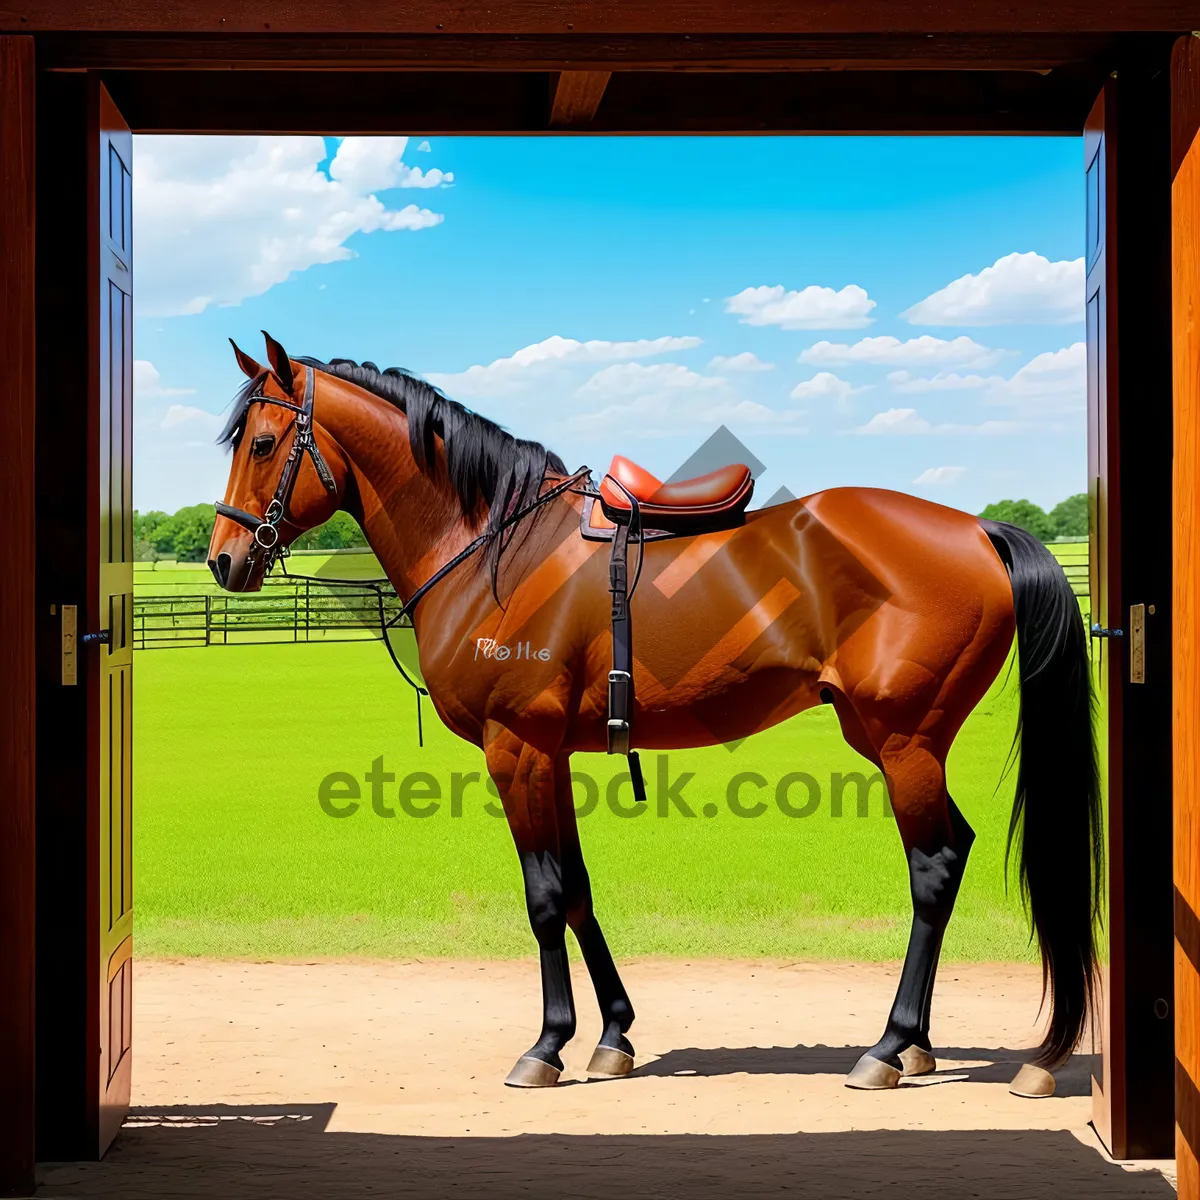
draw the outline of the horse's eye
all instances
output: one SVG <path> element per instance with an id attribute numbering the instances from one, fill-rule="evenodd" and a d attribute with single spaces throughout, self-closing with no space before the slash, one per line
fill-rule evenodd
<path id="1" fill-rule="evenodd" d="M 275 437 L 271 434 L 262 434 L 253 438 L 251 446 L 254 457 L 259 458 L 265 458 L 271 454 L 275 446 Z"/>

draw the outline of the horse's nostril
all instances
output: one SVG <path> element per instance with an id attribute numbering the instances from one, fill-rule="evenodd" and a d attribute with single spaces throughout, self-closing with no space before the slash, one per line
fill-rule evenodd
<path id="1" fill-rule="evenodd" d="M 225 588 L 228 582 L 232 556 L 222 553 L 215 560 L 210 559 L 208 563 L 211 571 L 219 586 Z"/>

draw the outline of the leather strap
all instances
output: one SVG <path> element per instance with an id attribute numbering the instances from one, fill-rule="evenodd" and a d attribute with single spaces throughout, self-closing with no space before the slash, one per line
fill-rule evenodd
<path id="1" fill-rule="evenodd" d="M 551 500 L 578 486 L 580 480 L 590 475 L 589 468 L 583 467 L 506 519 L 496 530 L 481 535 L 441 567 L 415 591 L 399 612 L 388 621 L 388 625 L 396 624 L 405 617 L 411 618 L 418 603 L 433 587 L 485 545 L 489 538 L 502 532 Z"/>
<path id="2" fill-rule="evenodd" d="M 262 519 L 239 508 L 217 501 L 214 506 L 217 515 L 226 517 L 253 532 L 263 523 Z"/>
<path id="3" fill-rule="evenodd" d="M 630 601 L 641 570 L 641 549 L 633 587 L 629 586 L 627 560 L 628 543 L 631 536 L 641 537 L 639 501 L 619 481 L 613 480 L 630 501 L 630 520 L 618 524 L 613 536 L 609 567 L 611 597 L 612 665 L 608 679 L 607 749 L 609 754 L 624 754 L 628 760 L 635 801 L 646 803 L 646 793 L 638 752 L 631 748 L 631 724 L 634 696 L 631 608 Z"/>

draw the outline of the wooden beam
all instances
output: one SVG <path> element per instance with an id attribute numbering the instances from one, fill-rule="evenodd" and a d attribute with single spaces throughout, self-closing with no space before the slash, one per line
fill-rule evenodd
<path id="1" fill-rule="evenodd" d="M 554 86 L 549 123 L 552 128 L 563 129 L 579 129 L 588 127 L 595 118 L 611 76 L 610 71 L 563 71 L 557 77 Z"/>
<path id="2" fill-rule="evenodd" d="M 923 70 L 1042 70 L 1112 57 L 1113 36 L 1105 34 L 987 36 L 973 35 L 821 35 L 804 37 L 736 35 L 550 35 L 493 37 L 476 35 L 395 36 L 339 35 L 56 33 L 38 37 L 39 67 L 54 70 L 115 69 L 174 70 L 353 70 L 642 71 Z"/>
<path id="3" fill-rule="evenodd" d="M 1172 178 L 1178 172 L 1200 129 L 1200 34 L 1192 33 L 1178 40 L 1173 50 L 1171 61 Z"/>
<path id="4" fill-rule="evenodd" d="M 449 4 L 441 0 L 285 0 L 247 0 L 235 5 L 222 0 L 0 0 L 0 30 L 207 33 L 324 33 L 338 36 L 350 33 L 535 35 L 680 33 L 693 35 L 742 33 L 802 35 L 864 33 L 943 34 L 1055 33 L 1184 31 L 1196 24 L 1196 0 L 1008 0 L 1004 5 L 978 0 L 769 0 L 494 0 L 487 4 Z"/>
<path id="5" fill-rule="evenodd" d="M 4 429 L 4 466 L 0 473 L 0 508 L 5 520 L 5 568 L 0 573 L 0 837 L 0 1101 L 0 1196 L 32 1195 L 34 1180 L 35 1020 L 35 680 L 34 427 L 36 411 L 34 357 L 35 188 L 35 49 L 32 37 L 0 36 L 0 420 Z"/>
<path id="6" fill-rule="evenodd" d="M 614 73 L 587 134 L 1007 133 L 1078 134 L 1104 72 L 1091 68 L 1055 71 L 1049 75 L 1012 72 L 837 72 L 754 74 Z M 504 73 L 198 72 L 104 72 L 105 83 L 136 133 L 547 134 L 548 76 L 530 73 Z"/>

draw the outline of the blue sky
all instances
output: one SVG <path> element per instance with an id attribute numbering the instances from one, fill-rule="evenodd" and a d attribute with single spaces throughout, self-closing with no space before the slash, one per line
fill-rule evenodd
<path id="1" fill-rule="evenodd" d="M 797 495 L 845 483 L 891 487 L 973 511 L 1001 497 L 1027 497 L 1047 507 L 1086 486 L 1083 278 L 1082 146 L 1077 139 L 955 138 L 437 138 L 431 139 L 163 138 L 135 138 L 135 504 L 169 510 L 223 494 L 228 460 L 212 444 L 221 412 L 240 381 L 226 338 L 260 358 L 263 327 L 295 354 L 364 359 L 418 370 L 474 409 L 600 473 L 614 453 L 624 453 L 665 477 L 719 424 L 726 424 L 768 468 L 757 484 L 760 500 L 784 485 Z"/>

